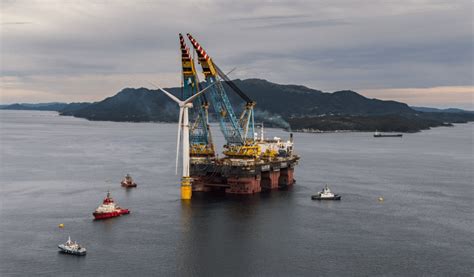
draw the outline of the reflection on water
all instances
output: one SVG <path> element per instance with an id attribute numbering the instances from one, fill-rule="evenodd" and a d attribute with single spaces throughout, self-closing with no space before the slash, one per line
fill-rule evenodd
<path id="1" fill-rule="evenodd" d="M 123 188 L 123 189 L 125 192 L 125 196 L 128 197 L 134 192 L 131 191 L 138 188 Z"/>
<path id="2" fill-rule="evenodd" d="M 91 220 L 93 223 L 94 227 L 100 229 L 101 232 L 104 232 L 109 233 L 113 231 L 114 226 L 118 220 L 121 220 L 121 217 L 113 217 L 115 218 L 103 219 L 98 220 L 92 218 Z"/>
<path id="3" fill-rule="evenodd" d="M 270 239 L 277 246 L 279 242 L 279 237 L 292 226 L 285 224 L 292 212 L 291 204 L 293 200 L 292 188 L 282 191 L 265 192 L 260 194 L 243 196 L 230 196 L 218 193 L 211 194 L 203 193 L 194 193 L 192 201 L 181 201 L 181 214 L 182 239 L 179 244 L 177 255 L 180 272 L 189 275 L 209 276 L 215 271 L 231 273 L 235 270 L 242 270 L 255 263 L 256 256 L 263 255 L 259 260 L 263 261 L 268 254 L 258 250 L 261 240 Z M 275 221 L 272 227 L 266 226 L 265 221 Z M 229 259 L 233 265 L 229 268 Z M 280 221 L 282 224 L 274 224 Z"/>

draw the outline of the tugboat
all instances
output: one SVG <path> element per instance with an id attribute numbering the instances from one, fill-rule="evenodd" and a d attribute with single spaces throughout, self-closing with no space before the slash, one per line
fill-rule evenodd
<path id="1" fill-rule="evenodd" d="M 69 254 L 83 256 L 81 255 L 86 255 L 86 248 L 83 247 L 76 242 L 72 242 L 70 238 L 71 237 L 68 237 L 68 241 L 66 243 L 58 245 L 59 251 L 63 253 Z"/>
<path id="2" fill-rule="evenodd" d="M 401 137 L 404 135 L 402 134 L 383 134 L 379 132 L 376 130 L 373 136 L 376 137 Z"/>
<path id="3" fill-rule="evenodd" d="M 121 182 L 121 186 L 127 188 L 137 187 L 137 185 L 133 180 L 132 178 L 128 173 Z"/>
<path id="4" fill-rule="evenodd" d="M 340 200 L 341 198 L 341 196 L 336 194 L 333 194 L 330 190 L 327 185 L 326 185 L 321 192 L 317 192 L 319 193 L 315 195 L 312 195 L 312 200 Z"/>
<path id="5" fill-rule="evenodd" d="M 107 195 L 102 204 L 97 208 L 93 214 L 96 220 L 97 219 L 103 219 L 115 217 L 130 213 L 129 209 L 124 209 L 118 206 L 111 197 L 109 192 L 107 192 Z"/>

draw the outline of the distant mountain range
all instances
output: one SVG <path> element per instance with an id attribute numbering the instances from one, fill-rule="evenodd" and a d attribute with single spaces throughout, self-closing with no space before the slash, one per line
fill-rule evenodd
<path id="1" fill-rule="evenodd" d="M 353 91 L 347 90 L 328 93 L 296 85 L 281 85 L 259 79 L 233 80 L 233 82 L 252 99 L 257 102 L 255 109 L 255 120 L 270 126 L 302 131 L 325 131 L 346 130 L 369 131 L 377 130 L 382 131 L 413 132 L 437 126 L 448 126 L 452 123 L 461 123 L 474 120 L 474 113 L 457 109 L 442 110 L 422 107 L 410 107 L 404 103 L 374 99 L 369 99 Z M 90 103 L 69 103 L 15 104 L 0 107 L 0 109 L 41 110 L 57 111 L 62 115 L 73 116 L 93 120 L 143 122 L 149 121 L 170 122 L 177 121 L 177 107 L 175 103 L 170 101 L 162 92 L 145 88 L 126 88 L 112 96 L 98 102 Z M 242 111 L 244 102 L 224 83 L 231 101 L 235 105 L 234 110 Z M 181 93 L 181 88 L 169 88 L 168 90 L 179 97 Z"/>
<path id="2" fill-rule="evenodd" d="M 444 109 L 425 107 L 421 107 L 411 106 L 411 108 L 417 111 L 426 112 L 445 113 L 474 113 L 474 111 L 467 110 L 456 108 L 448 108 Z"/>
<path id="3" fill-rule="evenodd" d="M 24 103 L 18 103 L 7 105 L 0 105 L 0 109 L 9 110 L 32 110 L 53 111 L 59 111 L 63 109 L 69 104 L 66 103 L 56 102 L 53 102 L 49 103 L 40 103 L 36 104 Z"/>

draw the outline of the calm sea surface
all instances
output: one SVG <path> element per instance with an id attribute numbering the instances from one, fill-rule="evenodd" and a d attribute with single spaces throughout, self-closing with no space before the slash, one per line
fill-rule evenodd
<path id="1" fill-rule="evenodd" d="M 53 112 L 21 111 L 0 111 L 1 170 L 0 175 L 0 276 L 39 276 L 168 276 L 172 275 L 187 276 L 474 276 L 474 221 L 473 124 L 462 124 L 452 128 L 438 128 L 397 138 L 373 138 L 371 133 L 295 134 L 296 151 L 303 157 L 295 171 L 296 185 L 291 189 L 244 197 L 194 195 L 191 203 L 183 203 L 179 198 L 178 177 L 174 175 L 176 124 L 92 122 L 70 117 L 62 117 Z M 101 202 L 109 188 L 118 205 L 131 209 L 131 215 L 103 221 L 93 221 L 92 212 Z M 57 244 L 67 241 L 68 235 L 85 246 L 89 252 L 85 258 L 58 254 Z M 339 202 L 316 202 L 309 198 L 326 183 L 344 198 Z M 121 188 L 119 182 L 125 173 L 130 173 L 139 184 L 138 188 L 127 191 Z M 288 137 L 288 133 L 271 128 L 266 135 Z M 215 130 L 218 144 L 222 144 L 222 136 Z M 64 223 L 65 229 L 58 229 L 58 223 Z M 376 200 L 384 196 L 384 203 Z"/>

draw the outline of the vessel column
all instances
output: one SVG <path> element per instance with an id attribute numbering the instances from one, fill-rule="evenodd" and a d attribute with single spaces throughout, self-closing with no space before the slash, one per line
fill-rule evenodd
<path id="1" fill-rule="evenodd" d="M 190 174 L 190 168 L 189 133 L 189 128 L 188 109 L 193 106 L 190 102 L 184 105 L 183 112 L 183 121 L 182 126 L 183 134 L 182 138 L 183 152 L 183 170 L 181 182 L 181 200 L 190 200 L 192 196 L 192 190 Z"/>
<path id="2" fill-rule="evenodd" d="M 191 179 L 190 177 L 185 177 L 183 176 L 181 180 L 181 199 L 184 200 L 190 200 L 192 196 L 192 192 Z"/>

